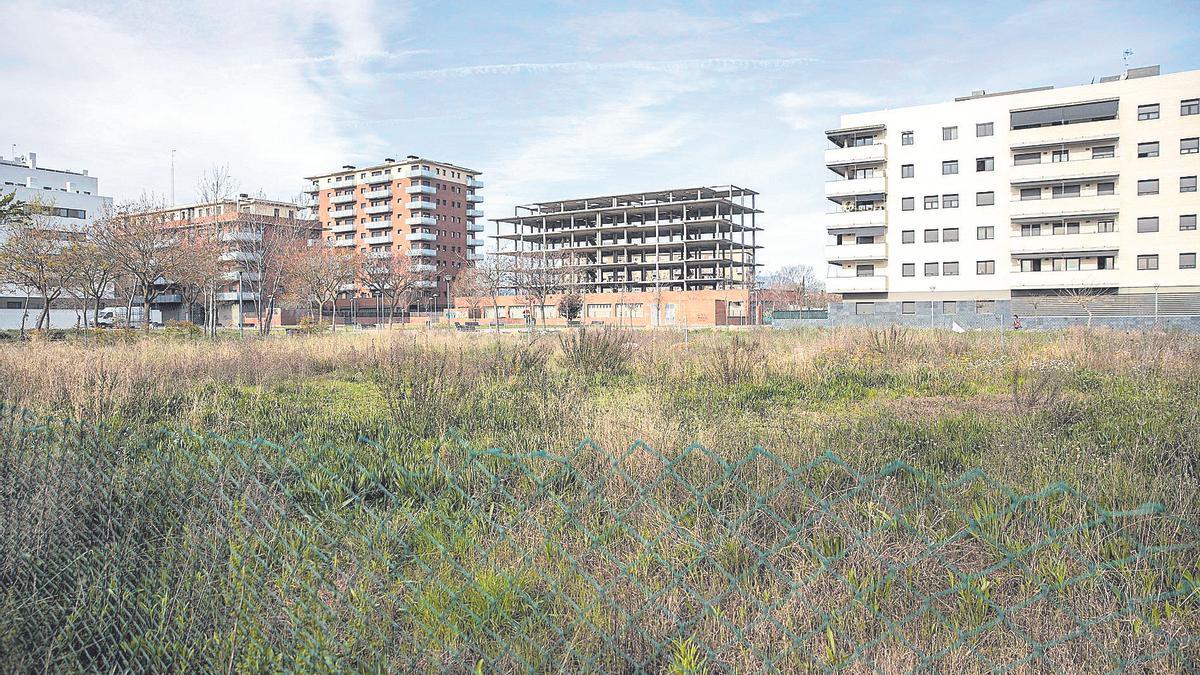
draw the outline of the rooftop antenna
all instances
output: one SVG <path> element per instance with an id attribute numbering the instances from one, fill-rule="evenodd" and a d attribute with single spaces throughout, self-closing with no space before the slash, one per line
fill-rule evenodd
<path id="1" fill-rule="evenodd" d="M 1123 51 L 1123 58 L 1125 67 L 1128 68 L 1129 58 L 1134 55 L 1133 50 L 1128 48 Z"/>
<path id="2" fill-rule="evenodd" d="M 171 148 L 170 155 L 170 177 L 171 183 L 170 198 L 171 206 L 175 206 L 175 158 L 176 150 Z"/>

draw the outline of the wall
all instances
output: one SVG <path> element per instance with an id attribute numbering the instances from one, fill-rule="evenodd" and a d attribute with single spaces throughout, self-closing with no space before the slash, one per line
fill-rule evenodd
<path id="1" fill-rule="evenodd" d="M 742 289 L 724 290 L 672 291 L 631 293 L 595 293 L 583 295 L 584 308 L 578 321 L 584 325 L 603 324 L 634 326 L 690 326 L 743 325 L 752 324 L 749 291 Z M 529 303 L 521 296 L 499 296 L 496 301 L 503 308 L 510 308 L 507 318 L 502 315 L 502 322 L 512 325 L 524 325 L 523 315 Z M 474 302 L 479 309 L 471 311 L 473 299 L 461 297 L 455 299 L 455 310 L 472 313 L 479 322 L 491 321 L 492 300 L 490 296 Z M 588 316 L 587 305 L 613 305 L 610 317 Z M 617 304 L 642 305 L 640 316 L 618 316 Z M 553 308 L 546 320 L 547 325 L 562 326 L 567 324 L 567 319 L 557 316 L 557 311 Z M 742 303 L 744 316 L 729 316 L 729 303 Z M 549 307 L 556 308 L 562 295 L 555 295 L 547 298 L 544 304 Z M 663 307 L 657 318 L 655 310 L 656 306 Z M 541 322 L 541 314 L 537 311 L 537 321 Z"/>

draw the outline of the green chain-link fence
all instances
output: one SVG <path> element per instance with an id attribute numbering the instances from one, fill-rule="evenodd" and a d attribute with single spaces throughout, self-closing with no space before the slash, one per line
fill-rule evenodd
<path id="1" fill-rule="evenodd" d="M 669 456 L 639 443 L 614 454 L 586 441 L 566 456 L 477 451 L 457 440 L 401 452 L 362 441 L 353 449 L 236 442 L 210 436 L 161 432 L 135 439 L 118 430 L 51 422 L 6 409 L 0 449 L 0 669 L 16 671 L 68 671 L 739 672 L 835 671 L 862 672 L 1189 672 L 1199 665 L 1200 587 L 1197 528 L 1151 505 L 1120 513 L 1106 510 L 1064 484 L 1018 495 L 979 470 L 943 483 L 900 461 L 865 475 L 829 453 L 797 467 L 761 448 L 729 460 L 696 445 Z"/>

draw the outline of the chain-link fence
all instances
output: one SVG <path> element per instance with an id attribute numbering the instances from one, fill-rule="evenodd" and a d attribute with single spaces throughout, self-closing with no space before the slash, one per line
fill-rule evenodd
<path id="1" fill-rule="evenodd" d="M 730 460 L 696 445 L 670 456 L 641 444 L 613 453 L 585 441 L 565 456 L 477 451 L 457 439 L 401 452 L 362 440 L 353 448 L 238 442 L 199 434 L 141 434 L 42 420 L 8 409 L 0 445 L 0 669 L 63 671 L 748 672 L 836 671 L 861 672 L 1194 672 L 1199 665 L 1200 591 L 1198 528 L 1153 506 L 1111 512 L 1063 484 L 1021 495 L 978 470 L 943 483 L 900 461 L 863 474 L 829 453 L 797 466 L 760 448 Z"/>

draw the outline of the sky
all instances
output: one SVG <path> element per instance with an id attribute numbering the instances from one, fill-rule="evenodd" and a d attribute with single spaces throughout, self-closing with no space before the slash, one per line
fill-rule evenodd
<path id="1" fill-rule="evenodd" d="M 119 200 L 171 193 L 171 149 L 175 150 L 175 199 L 192 201 L 200 174 L 217 164 L 227 166 L 244 192 L 291 199 L 303 191 L 305 176 L 412 154 L 482 170 L 487 216 L 506 217 L 518 203 L 655 189 L 734 184 L 759 191 L 761 259 L 768 269 L 802 263 L 822 269 L 822 215 L 833 206 L 823 198 L 825 130 L 839 125 L 839 114 L 943 101 L 974 91 L 1081 84 L 1124 69 L 1123 50 L 1132 49 L 1129 66 L 1160 64 L 1165 73 L 1200 68 L 1200 2 L 1061 2 L 880 3 L 840 2 L 604 2 L 337 0 L 58 2 L 0 0 L 0 156 L 37 152 L 40 166 L 90 170 L 105 193 Z"/>

